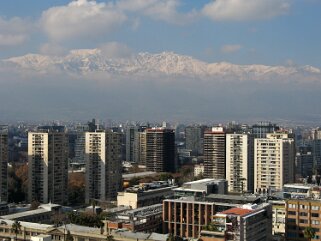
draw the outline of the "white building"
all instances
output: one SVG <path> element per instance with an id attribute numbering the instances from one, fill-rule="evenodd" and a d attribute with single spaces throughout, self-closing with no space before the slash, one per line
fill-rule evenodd
<path id="1" fill-rule="evenodd" d="M 255 139 L 254 146 L 254 187 L 256 192 L 266 192 L 269 190 L 282 190 L 284 184 L 288 183 L 292 183 L 294 180 L 295 151 L 295 142 L 293 138 L 289 138 L 288 134 L 284 133 L 269 133 L 266 138 Z"/>
<path id="2" fill-rule="evenodd" d="M 38 128 L 37 132 L 28 132 L 28 165 L 29 169 L 28 174 L 28 198 L 30 203 L 35 200 L 41 203 L 48 203 L 50 202 L 60 204 L 64 204 L 67 200 L 68 196 L 66 191 L 68 182 L 68 138 L 64 127 L 60 126 L 44 126 Z"/>
<path id="3" fill-rule="evenodd" d="M 194 167 L 194 177 L 196 177 L 204 174 L 204 164 L 195 164 Z"/>
<path id="4" fill-rule="evenodd" d="M 94 132 L 85 132 L 85 152 L 86 174 L 86 203 L 90 203 L 91 199 L 108 200 L 106 201 L 116 200 L 117 194 L 121 187 L 121 182 L 122 178 L 121 171 L 122 168 L 121 163 L 121 134 L 112 132 L 98 131 Z"/>
<path id="5" fill-rule="evenodd" d="M 229 192 L 234 192 L 241 193 L 247 191 L 253 192 L 253 181 L 254 167 L 253 152 L 251 152 L 253 142 L 251 142 L 252 138 L 247 134 L 226 134 L 226 179 L 228 180 L 229 186 L 228 188 Z"/>

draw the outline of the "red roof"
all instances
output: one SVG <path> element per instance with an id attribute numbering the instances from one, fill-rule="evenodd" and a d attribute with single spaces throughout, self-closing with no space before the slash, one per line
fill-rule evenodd
<path id="1" fill-rule="evenodd" d="M 227 210 L 219 213 L 222 213 L 220 214 L 235 215 L 242 216 L 250 213 L 254 211 L 253 210 L 240 208 L 232 208 Z"/>

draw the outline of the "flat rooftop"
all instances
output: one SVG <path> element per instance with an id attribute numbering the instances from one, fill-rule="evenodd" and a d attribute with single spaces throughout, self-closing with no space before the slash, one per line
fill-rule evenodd
<path id="1" fill-rule="evenodd" d="M 250 213 L 254 211 L 253 210 L 241 208 L 235 207 L 219 213 L 219 214 L 234 215 L 242 216 Z"/>
<path id="2" fill-rule="evenodd" d="M 225 179 L 216 179 L 207 178 L 198 180 L 195 181 L 187 182 L 182 185 L 186 185 L 185 184 L 187 185 L 194 184 L 199 184 L 211 182 L 226 181 Z"/>
<path id="3" fill-rule="evenodd" d="M 28 211 L 26 211 L 17 213 L 6 215 L 1 216 L 0 218 L 11 220 L 14 220 L 20 218 L 42 214 L 47 213 L 52 211 L 44 209 L 42 208 L 37 209 Z"/>
<path id="4" fill-rule="evenodd" d="M 158 174 L 156 172 L 148 171 L 144 172 L 140 172 L 136 173 L 124 174 L 122 176 L 124 180 L 128 180 L 136 177 L 140 177 L 151 176 Z"/>
<path id="5" fill-rule="evenodd" d="M 231 195 L 225 194 L 227 195 L 221 194 L 210 194 L 206 196 L 205 199 L 210 201 L 211 200 L 224 200 L 229 201 L 227 200 L 237 201 L 248 202 L 252 202 L 256 201 L 260 199 L 260 197 L 253 195 Z"/>

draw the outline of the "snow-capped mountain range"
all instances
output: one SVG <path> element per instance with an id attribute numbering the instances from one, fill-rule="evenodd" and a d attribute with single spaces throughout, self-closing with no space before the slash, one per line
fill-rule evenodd
<path id="1" fill-rule="evenodd" d="M 207 63 L 193 58 L 189 56 L 181 55 L 171 52 L 164 52 L 157 54 L 145 53 L 141 53 L 125 58 L 111 58 L 106 56 L 102 50 L 98 49 L 83 49 L 79 50 L 73 50 L 64 56 L 51 56 L 36 54 L 28 54 L 23 56 L 6 59 L 1 61 L 3 65 L 8 65 L 15 68 L 21 69 L 25 69 L 41 73 L 49 73 L 59 71 L 68 73 L 85 75 L 89 73 L 98 72 L 104 72 L 115 75 L 126 75 L 130 76 L 137 75 L 161 74 L 166 75 L 197 77 L 203 78 L 222 77 L 230 77 L 237 78 L 241 80 L 250 79 L 258 79 L 283 78 L 297 76 L 311 76 L 317 79 L 321 79 L 321 70 L 312 66 L 278 66 L 256 65 L 237 65 L 225 62 L 213 63 Z"/>

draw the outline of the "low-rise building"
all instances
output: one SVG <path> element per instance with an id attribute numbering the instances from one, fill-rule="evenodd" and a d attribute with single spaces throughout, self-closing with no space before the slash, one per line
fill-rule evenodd
<path id="1" fill-rule="evenodd" d="M 162 226 L 162 204 L 157 204 L 149 206 L 138 208 L 137 209 L 129 210 L 119 213 L 115 217 L 107 219 L 109 231 L 113 230 L 122 229 L 126 229 L 130 231 L 137 232 L 161 232 Z"/>
<path id="2" fill-rule="evenodd" d="M 259 203 L 261 199 L 253 196 L 246 197 L 231 195 L 218 195 L 212 194 L 211 200 L 206 197 L 196 197 L 192 196 L 175 199 L 167 199 L 163 201 L 163 232 L 186 238 L 198 238 L 202 229 L 211 223 L 213 217 L 217 212 L 221 212 L 245 203 Z"/>
<path id="3" fill-rule="evenodd" d="M 264 203 L 265 204 L 257 205 L 248 204 L 239 207 L 235 207 L 225 211 L 218 213 L 214 215 L 213 220 L 209 226 L 205 228 L 201 232 L 200 238 L 204 241 L 226 241 L 230 240 L 249 241 L 259 241 L 263 240 L 268 241 L 272 240 L 272 208 L 270 204 Z"/>
<path id="4" fill-rule="evenodd" d="M 174 195 L 173 189 L 178 187 L 168 182 L 164 181 L 159 181 L 151 183 L 146 183 L 135 186 L 128 188 L 123 192 L 118 192 L 117 201 L 117 206 L 129 206 L 134 209 L 141 207 L 148 206 L 161 203 L 165 198 L 170 198 Z"/>
<path id="5" fill-rule="evenodd" d="M 29 222 L 33 222 L 46 223 L 48 224 L 52 222 L 52 219 L 55 214 L 60 212 L 61 210 L 61 206 L 57 204 L 52 204 L 48 203 L 50 204 L 44 204 L 40 205 L 37 209 L 33 210 L 31 210 L 15 213 L 1 216 L 0 218 L 6 219 L 9 220 L 13 220 Z"/>
<path id="6" fill-rule="evenodd" d="M 213 179 L 208 178 L 199 180 L 195 181 L 189 182 L 183 184 L 182 187 L 176 188 L 174 190 L 175 196 L 181 197 L 186 196 L 197 196 L 199 197 L 210 194 L 227 194 L 228 190 L 228 185 L 227 180 L 223 179 Z"/>

